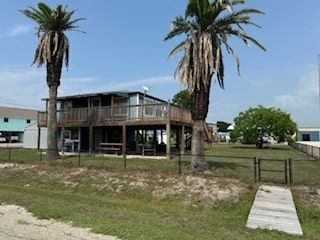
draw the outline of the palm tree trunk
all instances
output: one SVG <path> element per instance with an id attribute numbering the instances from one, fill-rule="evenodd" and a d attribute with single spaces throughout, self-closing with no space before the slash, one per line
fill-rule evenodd
<path id="1" fill-rule="evenodd" d="M 59 157 L 57 146 L 57 111 L 56 104 L 57 94 L 57 90 L 58 86 L 53 85 L 49 87 L 49 97 L 48 118 L 48 123 L 47 128 L 48 126 L 47 143 L 47 152 L 46 159 L 49 160 L 57 160 Z"/>
<path id="2" fill-rule="evenodd" d="M 193 173 L 201 173 L 207 170 L 208 170 L 209 166 L 205 159 L 205 146 L 204 142 L 205 136 L 204 137 L 205 131 L 205 124 L 206 124 L 205 120 L 195 120 L 193 124 L 192 137 L 192 158 L 190 166 Z"/>
<path id="3" fill-rule="evenodd" d="M 204 144 L 205 136 L 205 126 L 206 122 L 205 120 L 207 116 L 209 103 L 209 97 L 210 81 L 206 89 L 202 84 L 199 89 L 195 89 L 191 95 L 191 113 L 193 121 L 192 142 L 192 157 L 190 166 L 193 173 L 201 173 L 208 170 L 209 166 L 205 159 L 205 142 Z"/>
<path id="4" fill-rule="evenodd" d="M 57 99 L 57 90 L 60 84 L 61 71 L 62 67 L 62 60 L 56 62 L 54 58 L 53 62 L 47 63 L 47 84 L 49 88 L 49 96 L 48 119 L 48 124 L 47 149 L 47 153 L 46 160 L 55 160 L 59 159 L 59 155 L 57 145 L 57 105 L 56 107 Z"/>

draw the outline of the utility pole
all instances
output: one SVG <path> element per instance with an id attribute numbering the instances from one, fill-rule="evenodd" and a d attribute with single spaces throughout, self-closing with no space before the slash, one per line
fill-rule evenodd
<path id="1" fill-rule="evenodd" d="M 320 112 L 320 55 L 318 52 L 318 93 L 319 97 L 318 101 L 319 107 L 319 114 Z"/>

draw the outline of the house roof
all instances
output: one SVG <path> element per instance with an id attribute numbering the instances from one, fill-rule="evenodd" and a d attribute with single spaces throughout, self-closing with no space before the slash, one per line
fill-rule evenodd
<path id="1" fill-rule="evenodd" d="M 79 98 L 96 97 L 110 95 L 114 95 L 124 97 L 128 97 L 131 95 L 137 94 L 141 95 L 145 95 L 149 98 L 153 98 L 154 99 L 162 102 L 166 102 L 165 100 L 146 94 L 143 93 L 138 91 L 130 91 L 125 90 L 121 91 L 112 91 L 108 92 L 92 93 L 82 94 L 66 96 L 62 96 L 57 98 L 57 100 L 65 100 Z M 43 98 L 42 100 L 46 101 L 50 100 L 48 98 Z"/>
<path id="2" fill-rule="evenodd" d="M 320 132 L 320 127 L 298 127 L 298 132 L 311 131 L 315 131 Z"/>
<path id="3" fill-rule="evenodd" d="M 14 118 L 27 119 L 37 119 L 37 117 L 38 111 L 36 110 L 25 109 L 15 108 L 4 107 L 0 107 L 0 117 Z"/>

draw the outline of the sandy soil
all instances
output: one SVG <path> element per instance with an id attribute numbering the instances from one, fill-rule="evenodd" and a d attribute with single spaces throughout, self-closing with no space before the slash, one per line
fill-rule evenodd
<path id="1" fill-rule="evenodd" d="M 92 179 L 92 187 L 98 191 L 107 191 L 119 193 L 127 189 L 139 189 L 145 191 L 149 191 L 155 198 L 164 198 L 170 196 L 180 196 L 184 205 L 213 205 L 217 200 L 230 199 L 237 200 L 241 192 L 245 192 L 246 186 L 234 179 L 207 178 L 203 176 L 186 175 L 176 176 L 157 175 L 150 177 L 148 173 L 142 172 L 134 174 L 121 174 L 101 169 L 90 169 L 83 167 L 62 169 L 58 172 L 54 172 L 50 170 L 45 166 L 40 167 L 36 165 L 20 164 L 4 163 L 0 165 L 0 175 L 2 171 L 35 170 L 32 174 L 42 177 L 51 177 L 57 180 L 60 184 L 74 187 L 78 185 L 81 179 L 88 178 Z M 54 220 L 40 220 L 34 217 L 22 207 L 13 205 L 0 205 L 0 239 L 11 240 L 23 239 L 26 240 L 44 240 L 48 239 L 71 240 L 115 240 L 120 238 L 91 233 L 89 229 L 84 229 L 72 227 L 71 224 L 62 223 Z"/>
<path id="2" fill-rule="evenodd" d="M 73 227 L 69 224 L 63 223 L 53 220 L 40 220 L 34 217 L 22 207 L 14 205 L 0 205 L 0 240 L 16 240 L 20 239 L 27 240 L 50 240 L 54 239 L 65 240 L 115 240 L 119 239 L 115 237 L 92 233 L 89 229 L 77 228 Z"/>

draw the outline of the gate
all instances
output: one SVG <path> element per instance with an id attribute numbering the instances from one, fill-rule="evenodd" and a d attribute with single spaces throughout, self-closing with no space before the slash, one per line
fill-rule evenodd
<path id="1" fill-rule="evenodd" d="M 254 176 L 255 182 L 270 182 L 277 183 L 290 184 L 291 182 L 291 159 L 261 159 L 255 158 L 254 161 Z"/>

